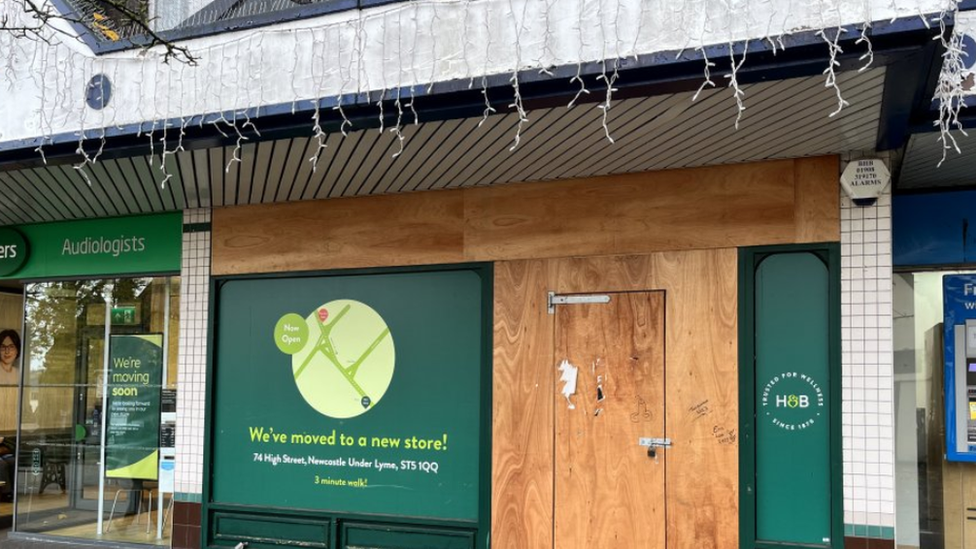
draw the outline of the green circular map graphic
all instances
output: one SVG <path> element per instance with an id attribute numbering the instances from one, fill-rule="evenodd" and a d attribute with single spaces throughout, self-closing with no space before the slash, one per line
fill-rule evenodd
<path id="1" fill-rule="evenodd" d="M 302 396 L 310 406 L 324 415 L 338 419 L 351 418 L 363 414 L 379 402 L 389 387 L 394 373 L 395 361 L 395 347 L 389 328 L 381 316 L 373 309 L 364 303 L 352 300 L 336 300 L 327 303 L 312 311 L 304 320 L 308 330 L 306 345 L 292 355 L 292 366 L 295 382 Z"/>

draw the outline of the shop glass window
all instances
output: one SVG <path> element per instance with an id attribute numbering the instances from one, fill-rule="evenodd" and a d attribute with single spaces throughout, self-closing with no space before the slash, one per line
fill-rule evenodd
<path id="1" fill-rule="evenodd" d="M 168 545 L 171 527 L 172 481 L 179 322 L 179 277 L 154 277 L 30 283 L 25 286 L 25 325 L 21 419 L 17 445 L 19 452 L 15 526 L 17 531 L 70 537 Z"/>

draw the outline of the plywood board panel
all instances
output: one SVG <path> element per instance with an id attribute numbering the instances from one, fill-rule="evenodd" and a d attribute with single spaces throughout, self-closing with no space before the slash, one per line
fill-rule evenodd
<path id="1" fill-rule="evenodd" d="M 552 549 L 553 543 L 553 414 L 551 394 L 553 383 L 551 318 L 546 311 L 547 266 L 545 261 L 498 262 L 495 266 L 494 309 L 492 475 L 492 547 L 499 549 Z"/>
<path id="2" fill-rule="evenodd" d="M 796 191 L 795 202 L 796 242 L 834 242 L 840 240 L 840 215 L 839 162 L 837 157 L 804 158 L 795 160 L 795 185 Z"/>
<path id="3" fill-rule="evenodd" d="M 668 549 L 728 548 L 738 546 L 738 484 L 737 299 L 737 252 L 733 248 L 707 251 L 672 252 L 639 257 L 584 258 L 552 260 L 550 289 L 563 293 L 586 293 L 596 291 L 664 290 L 667 294 L 666 369 L 667 404 L 666 413 L 667 435 L 674 444 L 668 451 L 667 484 Z"/>
<path id="4" fill-rule="evenodd" d="M 524 184 L 465 190 L 465 214 L 466 252 L 469 259 L 520 258 L 643 253 L 665 250 L 694 249 L 791 242 L 794 237 L 793 160 L 748 165 L 615 176 L 551 183 Z"/>
<path id="5" fill-rule="evenodd" d="M 839 240 L 839 217 L 836 158 L 783 161 L 613 176 L 569 181 L 506 185 L 418 194 L 321 201 L 214 210 L 213 274 L 217 275 L 246 273 L 251 268 L 287 270 L 432 264 L 447 262 L 644 254 L 666 251 Z M 295 226 L 294 212 L 304 217 L 306 238 L 299 238 L 287 228 Z M 264 248 L 240 249 L 247 234 L 259 239 Z M 281 250 L 294 256 L 282 262 Z M 256 225 L 269 230 L 256 234 Z"/>
<path id="6" fill-rule="evenodd" d="M 253 206 L 223 209 L 213 217 L 213 239 L 219 251 L 214 255 L 215 274 L 299 271 L 379 266 L 453 263 L 462 262 L 461 197 L 458 193 L 432 193 L 362 199 L 341 199 L 270 206 Z"/>

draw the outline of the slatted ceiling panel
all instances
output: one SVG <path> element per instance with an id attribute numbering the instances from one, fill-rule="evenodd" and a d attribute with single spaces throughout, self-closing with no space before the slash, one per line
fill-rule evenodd
<path id="1" fill-rule="evenodd" d="M 578 162 L 564 174 L 574 177 L 582 173 L 614 173 L 618 166 L 623 165 L 633 158 L 646 156 L 656 144 L 667 140 L 666 131 L 674 118 L 687 109 L 690 98 L 673 96 L 648 111 L 647 115 L 638 120 L 638 127 L 618 129 L 615 125 L 613 131 L 615 142 L 603 155 L 593 155 L 589 163 Z M 710 101 L 710 96 L 701 96 L 700 101 Z"/>
<path id="2" fill-rule="evenodd" d="M 584 110 L 585 114 L 572 129 L 554 137 L 545 156 L 544 160 L 537 163 L 528 175 L 535 179 L 552 179 L 558 171 L 562 171 L 568 164 L 578 161 L 581 157 L 595 159 L 599 157 L 595 153 L 598 148 L 606 147 L 610 143 L 606 139 L 602 123 L 603 111 L 593 104 L 589 104 L 576 107 Z M 623 101 L 611 110 L 611 120 L 621 115 L 626 115 L 634 106 L 644 103 L 639 99 Z"/>
<path id="3" fill-rule="evenodd" d="M 821 148 L 826 147 L 833 143 L 839 143 L 849 149 L 852 148 L 850 137 L 865 130 L 865 126 L 872 126 L 876 128 L 880 115 L 879 108 L 853 109 L 846 112 L 840 122 L 851 124 L 850 129 L 846 131 L 835 123 L 832 127 L 834 131 L 827 130 L 823 127 L 831 125 L 833 121 L 812 120 L 798 127 L 808 131 L 797 131 L 793 129 L 787 129 L 780 133 L 770 137 L 769 145 L 764 150 L 754 149 L 749 151 L 750 157 L 775 156 L 782 156 L 785 152 L 798 146 L 808 145 L 812 148 Z"/>
<path id="4" fill-rule="evenodd" d="M 845 132 L 835 136 L 821 136 L 804 141 L 801 135 L 797 135 L 789 140 L 784 140 L 781 144 L 770 148 L 771 154 L 780 157 L 792 150 L 808 145 L 812 147 L 822 148 L 838 140 L 842 140 L 848 149 L 853 149 L 858 143 L 860 139 L 866 135 L 872 135 L 871 144 L 876 141 L 876 132 L 872 133 L 867 127 L 876 127 L 880 118 L 880 113 L 876 112 L 850 113 L 851 120 L 856 121 L 861 127 L 850 132 Z"/>
<path id="5" fill-rule="evenodd" d="M 699 154 L 694 161 L 671 162 L 668 155 L 657 148 L 646 157 L 626 165 L 616 166 L 616 170 L 629 172 L 650 169 L 660 169 L 712 164 L 733 161 L 738 162 L 782 157 L 775 149 L 781 147 L 784 140 L 793 139 L 808 143 L 822 132 L 831 132 L 834 145 L 826 150 L 809 147 L 807 154 L 838 152 L 849 149 L 847 144 L 832 130 L 852 116 L 856 116 L 857 111 L 851 109 L 832 119 L 826 115 L 837 105 L 832 90 L 821 88 L 820 100 L 816 101 L 805 95 L 795 103 L 787 116 L 767 118 L 768 122 L 748 129 L 740 126 L 740 131 L 727 133 L 726 145 L 715 151 L 716 144 L 712 143 L 704 146 L 713 148 L 714 153 L 704 157 Z M 848 89 L 848 97 L 860 104 L 877 106 L 876 102 L 860 93 L 858 88 Z M 876 73 L 878 84 L 871 96 L 880 96 L 883 79 Z M 734 111 L 727 115 L 726 123 L 733 123 Z M 695 147 L 697 153 L 702 147 Z M 766 116 L 760 112 L 759 117 Z"/>
<path id="6" fill-rule="evenodd" d="M 70 181 L 63 177 L 59 177 L 60 172 L 55 172 L 49 165 L 33 170 L 39 179 L 43 180 L 45 185 L 48 189 L 52 189 L 63 197 L 63 202 L 67 205 L 74 218 L 80 218 L 95 216 L 94 211 L 86 198 L 82 196 Z"/>
<path id="7" fill-rule="evenodd" d="M 408 158 L 400 171 L 396 173 L 396 178 L 391 183 L 388 189 L 391 192 L 399 192 L 408 190 L 414 173 L 429 160 L 430 156 L 437 150 L 444 141 L 460 124 L 462 120 L 450 120 L 442 122 L 437 122 L 436 130 L 425 143 L 424 148 L 412 148 Z"/>
<path id="8" fill-rule="evenodd" d="M 155 209 L 154 211 L 165 211 L 174 208 L 171 198 L 171 189 L 165 188 L 153 178 L 150 170 L 144 158 L 136 157 L 124 159 L 127 166 L 123 171 L 131 174 L 148 193 Z M 123 159 L 118 162 L 122 163 Z"/>
<path id="9" fill-rule="evenodd" d="M 734 115 L 736 108 L 734 101 L 723 88 L 704 91 L 697 100 L 702 105 L 690 106 L 686 103 L 680 104 L 675 108 L 670 109 L 651 122 L 655 127 L 655 131 L 647 141 L 631 150 L 604 171 L 611 173 L 628 172 L 634 170 L 633 165 L 648 158 L 652 158 L 658 161 L 666 161 L 667 155 L 673 153 L 682 141 L 700 133 L 705 128 L 722 124 L 734 124 Z"/>
<path id="10" fill-rule="evenodd" d="M 81 194 L 77 191 L 72 182 L 62 175 L 60 171 L 55 168 L 48 166 L 38 169 L 42 178 L 49 182 L 47 186 L 52 187 L 56 184 L 57 188 L 61 190 L 75 206 L 79 214 L 78 217 L 92 217 L 97 215 L 88 200 Z"/>
<path id="11" fill-rule="evenodd" d="M 262 202 L 265 191 L 265 186 L 267 181 L 269 169 L 275 146 L 275 142 L 262 142 L 258 144 L 254 161 L 251 182 L 250 192 L 247 204 L 257 204 Z"/>
<path id="12" fill-rule="evenodd" d="M 364 170 L 369 168 L 366 161 L 374 152 L 378 148 L 385 148 L 391 141 L 391 137 L 380 131 L 375 129 L 365 131 L 358 146 L 351 153 L 343 170 L 340 174 L 337 188 L 338 196 L 354 196 L 359 194 L 359 182 L 355 177 Z"/>
<path id="13" fill-rule="evenodd" d="M 493 171 L 474 175 L 473 183 L 478 184 L 509 180 L 518 177 L 518 173 L 523 170 L 523 165 L 530 166 L 538 165 L 542 160 L 551 146 L 558 140 L 562 140 L 583 128 L 588 124 L 594 122 L 592 118 L 594 114 L 590 109 L 579 107 L 570 109 L 563 107 L 556 107 L 548 111 L 547 116 L 542 119 L 539 124 L 530 124 L 541 128 L 538 135 L 526 140 L 518 149 L 511 154 L 502 156 L 500 164 Z M 529 131 L 535 131 L 531 127 Z"/>
<path id="14" fill-rule="evenodd" d="M 253 143 L 247 143 L 242 146 L 240 153 L 241 160 L 239 168 L 237 183 L 237 188 L 231 205 L 236 205 L 247 204 L 250 193 L 252 175 L 256 154 L 257 144 Z"/>
<path id="15" fill-rule="evenodd" d="M 836 108 L 837 102 L 833 91 L 824 88 L 816 98 L 803 99 L 800 105 L 802 110 L 794 110 L 783 114 L 790 114 L 789 118 L 783 117 L 765 125 L 765 131 L 760 133 L 764 139 L 741 143 L 736 146 L 715 156 L 717 160 L 742 157 L 751 158 L 777 155 L 789 140 L 806 140 L 814 136 L 823 135 L 827 140 L 843 136 L 844 126 L 856 126 L 863 121 L 861 114 L 868 112 L 878 116 L 880 112 L 880 105 L 872 103 L 870 99 L 880 93 L 883 87 L 883 78 L 876 81 L 852 82 L 850 87 L 844 87 L 844 97 L 851 103 L 841 113 L 832 118 L 828 115 Z"/>
<path id="16" fill-rule="evenodd" d="M 410 156 L 406 151 L 410 148 L 419 146 L 417 138 L 425 126 L 409 124 L 401 130 L 404 138 L 403 152 L 397 155 L 400 150 L 399 140 L 395 140 L 386 154 L 380 155 L 376 163 L 372 168 L 369 175 L 364 184 L 366 193 L 371 194 L 383 193 L 395 177 L 391 172 L 392 168 L 398 170 L 407 163 Z"/>
<path id="17" fill-rule="evenodd" d="M 496 159 L 506 156 L 514 143 L 514 135 L 517 130 L 519 117 L 515 112 L 507 116 L 494 120 L 492 126 L 483 132 L 481 139 L 475 145 L 464 150 L 458 161 L 438 168 L 438 172 L 434 177 L 435 188 L 453 188 L 470 184 L 474 174 L 491 170 L 486 166 L 496 163 Z"/>
<path id="18" fill-rule="evenodd" d="M 109 207 L 97 197 L 92 188 L 80 175 L 79 172 L 69 165 L 60 165 L 49 168 L 56 177 L 75 188 L 80 195 L 84 197 L 87 203 L 93 211 L 96 217 L 102 217 L 111 215 Z"/>
<path id="19" fill-rule="evenodd" d="M 5 176 L 0 179 L 3 183 L 5 188 L 4 196 L 15 196 L 15 204 L 19 203 L 21 207 L 26 207 L 36 216 L 45 221 L 50 221 L 59 218 L 51 213 L 52 209 L 46 198 L 40 190 L 36 189 L 31 189 L 29 185 L 24 185 L 19 179 L 19 174 L 11 172 L 0 175 Z"/>
<path id="20" fill-rule="evenodd" d="M 31 170 L 27 170 L 14 173 L 10 173 L 10 183 L 16 185 L 25 190 L 30 199 L 36 201 L 36 205 L 53 219 L 64 219 L 67 213 L 62 201 L 62 194 L 57 192 L 53 189 L 49 189 L 46 185 L 38 184 L 36 180 L 32 177 Z"/>
<path id="21" fill-rule="evenodd" d="M 65 215 L 73 215 L 70 206 L 70 202 L 63 192 L 59 192 L 57 185 L 50 185 L 45 181 L 39 178 L 34 170 L 25 170 L 19 172 L 19 183 L 32 189 L 33 194 L 43 196 L 49 199 L 50 210 L 56 219 L 63 219 Z"/>
<path id="22" fill-rule="evenodd" d="M 514 138 L 519 118 L 515 112 L 509 114 L 489 117 L 481 125 L 456 140 L 456 145 L 448 158 L 432 167 L 419 188 L 421 190 L 446 188 L 450 184 L 456 172 L 473 165 L 483 166 L 487 159 L 496 157 L 500 152 L 508 148 L 509 144 Z"/>
<path id="23" fill-rule="evenodd" d="M 914 135 L 910 140 L 899 176 L 898 187 L 904 189 L 935 187 L 970 186 L 976 184 L 976 136 L 971 129 L 967 137 L 957 130 L 951 133 L 960 149 L 961 154 L 952 149 L 945 151 L 945 160 L 943 161 L 943 143 L 939 141 L 940 133 L 934 132 Z"/>
<path id="24" fill-rule="evenodd" d="M 149 192 L 155 193 L 154 189 L 148 189 L 144 186 L 135 178 L 127 177 L 122 170 L 123 161 L 110 162 L 103 163 L 103 167 L 107 174 L 113 181 L 117 187 L 124 191 L 128 190 L 136 204 L 135 212 L 150 211 L 155 211 L 149 198 Z"/>
<path id="25" fill-rule="evenodd" d="M 418 155 L 417 151 L 424 150 L 430 140 L 441 126 L 443 122 L 431 122 L 426 124 L 409 125 L 405 130 L 406 141 L 404 153 L 395 158 L 384 158 L 373 178 L 375 183 L 373 194 L 382 194 L 395 190 L 402 179 L 401 174 L 408 169 L 411 162 L 416 160 Z"/>
<path id="26" fill-rule="evenodd" d="M 277 170 L 273 170 L 268 173 L 268 184 L 274 189 L 274 193 L 268 193 L 268 202 L 282 202 L 288 199 L 288 193 L 295 181 L 295 175 L 298 171 L 297 161 L 302 154 L 300 148 L 304 150 L 307 138 L 302 138 L 281 140 L 282 148 L 275 148 L 274 157 L 279 162 L 273 162 L 272 167 L 277 164 Z"/>
<path id="27" fill-rule="evenodd" d="M 376 182 L 369 183 L 377 166 L 383 159 L 392 157 L 399 149 L 399 140 L 394 132 L 385 129 L 382 135 L 374 135 L 374 143 L 370 150 L 363 159 L 361 165 L 351 174 L 349 183 L 346 195 L 372 194 Z"/>
<path id="28" fill-rule="evenodd" d="M 666 125 L 660 121 L 665 118 L 664 114 L 672 112 L 684 107 L 683 103 L 691 98 L 672 95 L 652 104 L 644 111 L 644 115 L 633 119 L 629 122 L 621 125 L 613 122 L 611 126 L 615 142 L 609 149 L 605 149 L 603 154 L 580 155 L 579 159 L 574 159 L 567 163 L 563 172 L 573 178 L 581 173 L 594 173 L 611 164 L 629 151 L 633 151 L 639 155 L 641 150 L 646 149 L 649 141 L 663 130 Z M 605 148 L 608 142 L 603 139 L 604 146 Z"/>
<path id="29" fill-rule="evenodd" d="M 20 219 L 21 224 L 32 220 L 39 221 L 47 219 L 33 207 L 32 200 L 26 199 L 13 189 L 17 189 L 17 185 L 11 185 L 6 174 L 0 172 L 0 195 L 4 196 L 4 210 L 9 212 L 12 217 Z M 11 207 L 6 207 L 8 203 Z"/>
<path id="30" fill-rule="evenodd" d="M 222 202 L 223 196 L 224 179 L 227 160 L 224 156 L 225 147 L 215 147 L 208 150 L 208 162 L 209 176 L 207 179 L 209 188 L 207 195 L 210 200 L 210 205 L 218 205 Z"/>
<path id="31" fill-rule="evenodd" d="M 335 156 L 336 152 L 344 138 L 341 133 L 337 132 L 327 136 L 325 143 L 325 147 L 316 152 L 317 161 L 308 177 L 308 179 L 301 200 L 310 200 L 316 198 L 322 190 L 327 176 Z"/>
<path id="32" fill-rule="evenodd" d="M 165 162 L 165 175 L 163 170 L 158 168 L 154 169 L 148 158 L 145 159 L 150 175 L 163 192 L 164 200 L 170 201 L 176 206 L 172 209 L 182 209 L 186 203 L 185 190 L 185 183 L 183 177 L 183 173 L 179 158 L 180 155 L 188 156 L 188 153 L 182 152 L 177 155 L 172 155 L 168 156 Z M 167 179 L 167 175 L 171 176 Z"/>
<path id="33" fill-rule="evenodd" d="M 416 189 L 420 191 L 443 188 L 447 185 L 448 181 L 445 175 L 451 168 L 467 166 L 472 162 L 478 162 L 475 158 L 483 159 L 498 153 L 491 148 L 498 140 L 505 141 L 506 137 L 504 133 L 511 131 L 507 138 L 513 138 L 518 117 L 513 113 L 505 115 L 492 116 L 482 122 L 480 118 L 472 123 L 475 125 L 458 129 L 449 149 L 444 150 L 445 154 L 438 160 L 432 160 L 424 169 L 424 174 Z"/>
<path id="34" fill-rule="evenodd" d="M 87 176 L 93 190 L 97 195 L 100 191 L 102 195 L 110 204 L 112 208 L 120 215 L 125 215 L 131 213 L 129 206 L 125 203 L 123 198 L 115 184 L 107 174 L 101 165 L 101 161 L 96 163 L 84 166 L 80 172 Z"/>
<path id="35" fill-rule="evenodd" d="M 275 142 L 275 145 L 272 151 L 271 163 L 268 169 L 261 201 L 267 203 L 278 201 L 285 167 L 293 148 L 294 139 L 283 139 Z"/>
<path id="36" fill-rule="evenodd" d="M 745 119 L 752 112 L 758 112 L 765 108 L 761 103 L 767 96 L 767 84 L 749 87 L 747 94 L 747 108 L 739 131 L 735 130 L 734 121 L 738 111 L 728 89 L 711 89 L 704 92 L 697 101 L 704 103 L 699 107 L 684 103 L 676 119 L 670 111 L 650 123 L 648 128 L 651 132 L 645 137 L 643 147 L 630 149 L 623 148 L 620 153 L 608 155 L 609 160 L 593 170 L 597 173 L 613 173 L 637 169 L 633 166 L 651 157 L 666 162 L 691 150 L 696 150 L 694 143 L 701 143 L 712 134 L 733 135 L 736 141 L 747 139 Z"/>
<path id="37" fill-rule="evenodd" d="M 120 171 L 118 166 L 118 162 L 99 162 L 97 166 L 93 166 L 93 170 L 98 169 L 111 181 L 113 186 L 118 192 L 121 200 L 128 213 L 133 213 L 141 211 L 147 211 L 149 208 L 149 201 L 140 185 L 125 180 Z M 98 176 L 100 180 L 102 176 Z"/>
<path id="38" fill-rule="evenodd" d="M 757 86 L 751 89 L 746 99 L 748 103 L 737 131 L 734 124 L 720 124 L 705 131 L 700 127 L 693 132 L 686 133 L 686 141 L 679 144 L 679 149 L 672 154 L 667 155 L 669 166 L 676 166 L 694 162 L 693 158 L 704 149 L 715 149 L 715 156 L 721 155 L 723 150 L 741 145 L 743 141 L 736 138 L 739 131 L 748 134 L 758 126 L 782 119 L 780 109 L 783 103 L 782 96 L 794 93 L 795 82 L 781 81 L 768 85 Z M 801 92 L 806 91 L 812 95 L 812 90 L 799 90 L 798 101 L 807 101 L 812 98 Z M 729 105 L 734 109 L 735 105 Z"/>
<path id="39" fill-rule="evenodd" d="M 408 191 L 424 189 L 430 182 L 425 178 L 433 169 L 441 163 L 450 161 L 460 140 L 471 132 L 476 131 L 481 119 L 463 119 L 456 124 L 444 130 L 445 136 L 422 164 L 410 175 L 410 179 L 404 186 L 403 190 Z"/>
<path id="40" fill-rule="evenodd" d="M 139 175 L 131 158 L 122 158 L 113 163 L 121 175 L 121 180 L 125 182 L 127 185 L 141 189 L 146 199 L 148 205 L 149 211 L 164 211 L 162 199 L 162 191 L 155 182 L 145 180 Z"/>
<path id="41" fill-rule="evenodd" d="M 421 162 L 413 166 L 406 174 L 406 178 L 400 190 L 407 191 L 422 190 L 431 184 L 426 176 L 439 165 L 445 162 L 449 162 L 459 142 L 472 132 L 477 131 L 482 118 L 459 120 L 446 122 L 441 128 L 433 140 L 435 144 L 426 151 L 420 154 Z M 493 124 L 495 118 L 491 117 L 483 124 Z M 497 119 L 504 115 L 497 115 Z"/>
<path id="42" fill-rule="evenodd" d="M 297 152 L 297 157 L 294 163 L 295 167 L 295 172 L 292 177 L 293 181 L 289 190 L 286 196 L 288 201 L 300 200 L 306 189 L 309 177 L 312 170 L 312 163 L 308 160 L 317 154 L 318 144 L 318 140 L 313 138 L 304 138 L 305 146 L 300 148 Z"/>
<path id="43" fill-rule="evenodd" d="M 833 89 L 821 88 L 816 96 L 801 95 L 793 107 L 784 106 L 776 118 L 761 122 L 749 131 L 761 138 L 744 142 L 720 152 L 716 157 L 719 162 L 732 158 L 765 158 L 782 155 L 776 148 L 785 146 L 790 140 L 803 142 L 821 135 L 828 140 L 835 139 L 834 148 L 844 148 L 848 146 L 843 140 L 844 128 L 861 123 L 857 113 L 872 112 L 877 116 L 880 112 L 880 103 L 874 99 L 882 93 L 884 84 L 883 72 L 879 70 L 863 73 L 855 78 L 845 78 L 840 82 L 844 96 L 851 104 L 840 113 L 830 118 L 837 104 Z M 699 152 L 696 162 L 702 158 Z"/>
<path id="44" fill-rule="evenodd" d="M 338 142 L 338 146 L 333 149 L 333 156 L 330 160 L 329 166 L 316 197 L 317 198 L 334 198 L 340 196 L 342 191 L 340 177 L 347 165 L 350 157 L 362 141 L 367 132 L 366 131 L 352 132 Z"/>

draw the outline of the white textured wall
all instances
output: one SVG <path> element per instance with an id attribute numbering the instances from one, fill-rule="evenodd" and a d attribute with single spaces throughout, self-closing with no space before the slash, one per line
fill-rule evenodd
<path id="1" fill-rule="evenodd" d="M 418 0 L 360 11 L 356 10 L 285 24 L 184 42 L 200 59 L 199 67 L 162 63 L 157 53 L 122 52 L 95 58 L 83 45 L 69 41 L 53 46 L 0 33 L 0 142 L 157 119 L 174 118 L 350 93 L 381 90 L 534 68 L 681 49 L 842 25 L 855 34 L 858 23 L 939 12 L 953 0 L 880 0 L 803 2 L 792 0 Z M 108 108 L 97 112 L 84 106 L 85 86 L 92 74 L 106 73 L 114 84 L 114 96 Z M 0 7 L 16 16 L 16 2 L 7 2 Z"/>

